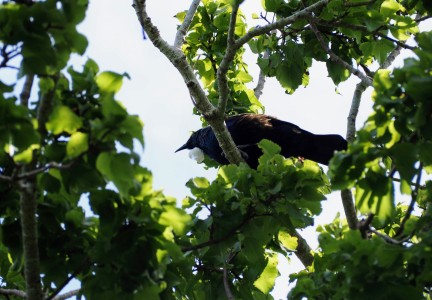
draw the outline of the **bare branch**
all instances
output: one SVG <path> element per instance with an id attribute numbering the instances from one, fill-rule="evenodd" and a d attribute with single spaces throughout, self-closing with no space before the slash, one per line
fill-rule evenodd
<path id="1" fill-rule="evenodd" d="M 217 71 L 217 76 L 219 91 L 219 101 L 217 110 L 219 114 L 224 114 L 226 107 L 228 99 L 229 90 L 227 78 L 227 73 L 232 62 L 235 56 L 237 50 L 234 46 L 235 40 L 234 34 L 235 30 L 235 26 L 238 13 L 239 5 L 236 1 L 232 6 L 232 11 L 231 15 L 228 29 L 227 42 L 227 46 L 225 54 L 223 58 Z"/>
<path id="2" fill-rule="evenodd" d="M 381 64 L 380 69 L 385 69 L 389 68 L 394 61 L 401 52 L 402 48 L 399 44 L 388 56 L 385 61 Z"/>
<path id="3" fill-rule="evenodd" d="M 266 79 L 264 72 L 261 69 L 260 71 L 258 81 L 258 82 L 254 90 L 254 94 L 258 100 L 261 96 L 262 95 Z M 270 51 L 266 50 L 263 56 L 264 59 L 267 59 L 269 56 L 269 52 Z"/>
<path id="4" fill-rule="evenodd" d="M 177 32 L 175 37 L 174 46 L 176 48 L 181 48 L 182 45 L 186 34 L 192 21 L 196 11 L 200 3 L 200 0 L 193 0 L 188 10 L 184 20 Z"/>
<path id="5" fill-rule="evenodd" d="M 353 230 L 359 229 L 358 228 L 358 221 L 356 213 L 356 211 L 351 190 L 347 189 L 341 191 L 341 196 L 344 209 L 348 224 L 349 228 Z"/>
<path id="6" fill-rule="evenodd" d="M 375 234 L 386 241 L 387 242 L 391 244 L 400 245 L 406 242 L 410 237 L 408 239 L 398 240 L 392 238 L 380 232 L 373 228 L 369 228 L 369 231 Z"/>
<path id="7" fill-rule="evenodd" d="M 81 290 L 79 289 L 75 289 L 77 290 L 73 290 L 65 293 L 54 298 L 52 299 L 55 300 L 64 300 L 70 298 L 79 294 Z"/>
<path id="8" fill-rule="evenodd" d="M 140 23 L 142 27 L 146 32 L 155 47 L 159 49 L 170 61 L 176 68 L 182 76 L 196 107 L 207 121 L 210 125 L 227 159 L 232 163 L 238 164 L 244 161 L 224 123 L 224 112 L 219 111 L 211 104 L 196 77 L 192 68 L 181 50 L 169 45 L 160 35 L 158 28 L 152 22 L 146 11 L 145 0 L 134 0 L 133 5 Z"/>
<path id="9" fill-rule="evenodd" d="M 276 29 L 280 29 L 302 18 L 307 18 L 310 14 L 310 13 L 315 11 L 323 7 L 328 4 L 332 0 L 321 0 L 299 11 L 288 17 L 279 20 L 275 22 L 261 27 L 257 27 L 249 31 L 242 37 L 236 40 L 236 41 L 233 47 L 237 49 L 241 47 L 245 44 L 249 42 L 253 37 L 261 35 L 266 34 Z"/>
<path id="10" fill-rule="evenodd" d="M 357 84 L 353 96 L 349 113 L 347 119 L 347 131 L 346 138 L 349 143 L 351 143 L 354 141 L 356 130 L 356 120 L 358 113 L 362 95 L 368 86 L 365 82 L 361 81 L 361 82 Z"/>
<path id="11" fill-rule="evenodd" d="M 0 174 L 0 180 L 8 182 L 12 182 L 13 181 L 12 177 L 3 175 Z"/>
<path id="12" fill-rule="evenodd" d="M 311 253 L 311 249 L 306 240 L 302 237 L 298 231 L 294 230 L 289 230 L 289 234 L 297 238 L 297 241 L 298 245 L 295 254 L 299 259 L 305 267 L 310 266 L 311 266 L 314 260 L 313 256 Z"/>
<path id="13" fill-rule="evenodd" d="M 20 102 L 21 106 L 28 107 L 28 103 L 31 92 L 32 87 L 34 79 L 34 74 L 31 73 L 27 75 L 25 81 L 22 91 L 20 95 Z"/>
<path id="14" fill-rule="evenodd" d="M 37 223 L 36 216 L 37 208 L 35 184 L 34 180 L 30 179 L 22 180 L 18 184 L 20 195 L 20 214 L 24 263 L 24 268 L 27 296 L 28 299 L 37 300 L 42 300 L 43 296 L 40 275 L 40 268 L 37 227 Z M 25 166 L 22 170 L 25 171 Z"/>
<path id="15" fill-rule="evenodd" d="M 24 298 L 26 298 L 26 293 L 24 291 L 13 289 L 6 289 L 0 288 L 0 295 L 7 295 L 19 297 Z"/>
<path id="16" fill-rule="evenodd" d="M 45 95 L 44 94 L 39 102 L 37 113 L 38 127 L 39 132 L 43 135 L 46 134 L 46 130 L 45 123 L 46 123 L 51 112 L 53 107 L 53 101 L 58 80 L 60 76 L 61 75 L 57 74 L 52 77 L 54 83 L 54 87 L 48 91 Z"/>
<path id="17" fill-rule="evenodd" d="M 414 209 L 415 204 L 417 200 L 418 192 L 420 185 L 422 175 L 423 167 L 422 163 L 421 162 L 418 171 L 416 182 L 415 186 L 411 193 L 411 201 L 408 208 L 406 213 L 395 235 L 396 237 L 402 234 L 406 223 L 410 217 Z"/>
<path id="18" fill-rule="evenodd" d="M 234 300 L 235 298 L 231 290 L 230 285 L 228 279 L 228 273 L 227 266 L 230 262 L 234 256 L 233 253 L 230 253 L 229 257 L 224 265 L 223 270 L 223 281 L 225 292 L 226 295 L 228 300 Z"/>
<path id="19" fill-rule="evenodd" d="M 244 219 L 236 226 L 231 229 L 228 233 L 223 236 L 219 238 L 215 238 L 205 242 L 195 245 L 187 247 L 185 247 L 181 248 L 182 252 L 194 251 L 203 248 L 213 245 L 217 244 L 226 240 L 232 236 L 237 233 L 237 231 L 247 224 L 250 220 L 254 218 L 251 209 L 246 215 Z"/>
<path id="20" fill-rule="evenodd" d="M 73 165 L 74 161 L 72 161 L 66 164 L 54 162 L 51 162 L 42 167 L 26 172 L 22 173 L 16 177 L 17 180 L 21 180 L 31 178 L 50 169 L 67 169 L 71 167 Z"/>
<path id="21" fill-rule="evenodd" d="M 311 30 L 312 30 L 323 48 L 329 56 L 330 61 L 337 63 L 343 66 L 348 70 L 354 75 L 360 78 L 363 82 L 369 86 L 372 86 L 372 79 L 368 77 L 359 70 L 355 68 L 343 60 L 332 51 L 324 40 L 324 39 L 321 33 L 317 28 L 315 24 L 317 22 L 315 18 L 311 15 L 309 17 Z"/>

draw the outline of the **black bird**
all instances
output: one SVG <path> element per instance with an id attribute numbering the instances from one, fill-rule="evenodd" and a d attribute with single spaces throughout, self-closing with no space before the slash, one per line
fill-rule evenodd
<path id="1" fill-rule="evenodd" d="M 296 125 L 267 115 L 259 114 L 240 114 L 227 118 L 226 123 L 227 128 L 246 162 L 253 168 L 258 167 L 258 158 L 263 154 L 257 143 L 264 139 L 272 141 L 281 147 L 281 154 L 286 157 L 302 157 L 328 166 L 328 164 L 335 151 L 338 151 L 347 149 L 347 141 L 339 135 L 332 134 L 328 135 L 317 135 L 302 129 Z M 211 158 L 221 164 L 229 164 L 210 126 L 208 126 L 193 133 L 186 143 L 175 151 L 198 148 Z"/>

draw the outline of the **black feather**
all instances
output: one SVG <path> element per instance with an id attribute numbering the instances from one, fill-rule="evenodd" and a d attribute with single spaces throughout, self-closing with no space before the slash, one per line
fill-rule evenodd
<path id="1" fill-rule="evenodd" d="M 258 164 L 258 158 L 263 154 L 257 143 L 264 139 L 272 141 L 281 147 L 281 154 L 286 157 L 302 157 L 328 166 L 328 164 L 335 151 L 338 151 L 347 149 L 347 143 L 345 139 L 339 135 L 332 134 L 328 135 L 317 135 L 302 129 L 296 125 L 273 117 L 261 114 L 242 114 L 230 117 L 226 121 L 226 125 L 235 143 L 242 153 L 246 161 L 252 168 L 256 168 Z M 208 126 L 193 133 L 185 145 L 179 148 L 176 152 L 185 149 L 191 149 L 198 147 L 208 156 L 221 164 L 228 164 L 229 162 L 225 157 L 211 128 Z"/>

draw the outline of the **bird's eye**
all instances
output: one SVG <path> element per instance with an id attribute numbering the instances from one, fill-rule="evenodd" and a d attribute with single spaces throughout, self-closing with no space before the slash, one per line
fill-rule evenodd
<path id="1" fill-rule="evenodd" d="M 204 152 L 199 148 L 195 147 L 189 151 L 189 157 L 194 160 L 198 163 L 199 163 L 203 162 L 204 158 Z"/>

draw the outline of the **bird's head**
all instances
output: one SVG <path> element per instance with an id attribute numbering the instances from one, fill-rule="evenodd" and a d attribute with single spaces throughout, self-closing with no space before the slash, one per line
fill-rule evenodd
<path id="1" fill-rule="evenodd" d="M 200 132 L 199 131 L 195 132 L 194 132 L 185 144 L 175 151 L 176 152 L 187 149 L 190 149 L 189 154 L 190 159 L 194 159 L 197 163 L 201 163 L 204 159 L 204 154 L 203 150 L 199 147 L 200 145 L 200 138 L 199 140 Z"/>

